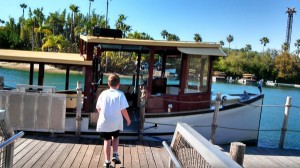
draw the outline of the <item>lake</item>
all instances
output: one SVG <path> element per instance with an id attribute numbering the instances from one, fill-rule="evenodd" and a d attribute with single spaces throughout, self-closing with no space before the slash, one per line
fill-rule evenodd
<path id="1" fill-rule="evenodd" d="M 286 97 L 289 96 L 293 98 L 291 102 L 292 106 L 289 114 L 288 129 L 285 141 L 284 148 L 296 149 L 300 149 L 300 98 L 299 100 L 300 93 L 300 89 L 295 88 L 283 87 L 263 87 L 263 93 L 265 94 L 264 103 L 261 119 L 259 138 L 258 146 L 263 147 L 277 148 L 279 143 L 281 131 L 284 115 L 284 106 L 286 102 Z M 256 85 L 245 85 L 226 83 L 213 83 L 212 90 L 214 95 L 215 93 L 220 92 L 223 94 L 237 93 L 241 93 L 245 90 L 250 93 L 260 93 Z M 15 70 L 0 68 L 0 76 L 4 76 L 5 85 L 8 86 L 14 87 L 18 84 L 29 84 L 29 72 L 27 71 Z M 59 90 L 64 90 L 65 74 L 53 73 L 45 73 L 44 85 L 48 85 L 55 86 Z M 83 75 L 77 74 L 70 74 L 70 80 L 69 89 L 76 89 L 76 82 L 80 80 L 83 84 L 84 79 Z M 34 79 L 37 79 L 37 73 L 35 73 Z M 121 82 L 126 82 L 129 80 L 123 79 Z M 34 80 L 34 84 L 37 84 L 37 80 Z"/>

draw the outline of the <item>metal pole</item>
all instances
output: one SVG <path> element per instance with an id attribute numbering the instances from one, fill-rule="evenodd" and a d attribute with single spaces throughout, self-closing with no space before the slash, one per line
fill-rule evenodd
<path id="1" fill-rule="evenodd" d="M 105 28 L 107 28 L 107 24 L 108 14 L 108 0 L 107 0 L 107 4 L 106 15 L 106 20 L 105 25 L 106 23 Z"/>
<path id="2" fill-rule="evenodd" d="M 76 109 L 76 119 L 75 117 L 76 123 L 76 136 L 80 136 L 81 134 L 81 123 L 82 117 L 81 119 L 82 103 L 82 89 L 81 82 L 78 81 L 77 84 L 77 89 L 76 87 L 77 92 L 77 96 Z"/>
<path id="3" fill-rule="evenodd" d="M 283 149 L 283 147 L 285 139 L 286 131 L 287 131 L 288 117 L 291 104 L 291 97 L 288 96 L 286 100 L 285 109 L 284 115 L 284 119 L 282 128 L 279 146 L 279 148 Z"/>

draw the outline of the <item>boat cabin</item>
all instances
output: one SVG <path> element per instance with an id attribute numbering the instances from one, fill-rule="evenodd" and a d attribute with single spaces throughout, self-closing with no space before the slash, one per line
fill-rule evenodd
<path id="1" fill-rule="evenodd" d="M 120 89 L 124 91 L 127 98 L 131 106 L 139 106 L 139 102 L 141 97 L 141 91 L 145 89 L 147 102 L 146 107 L 146 113 L 176 112 L 200 109 L 210 108 L 213 65 L 214 58 L 227 55 L 220 49 L 220 45 L 215 43 L 184 42 L 180 41 L 163 41 L 117 38 L 112 37 L 90 36 L 80 35 L 80 54 L 88 61 L 93 60 L 93 67 L 86 67 L 85 83 L 84 88 L 86 97 L 84 104 L 84 111 L 93 111 L 97 97 L 103 89 L 108 88 L 105 82 L 105 76 L 104 67 L 98 67 L 105 64 L 100 63 L 101 57 L 105 56 L 104 52 L 120 52 L 120 54 L 129 53 L 132 55 L 137 55 L 136 66 L 135 70 L 132 74 L 131 82 L 124 85 L 121 80 L 122 87 Z M 142 56 L 146 56 L 150 59 L 141 61 Z M 157 56 L 159 61 L 154 61 Z"/>

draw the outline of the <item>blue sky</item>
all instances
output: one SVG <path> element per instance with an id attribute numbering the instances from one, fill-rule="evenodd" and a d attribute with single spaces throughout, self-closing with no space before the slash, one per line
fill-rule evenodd
<path id="1" fill-rule="evenodd" d="M 108 15 L 110 27 L 114 28 L 115 22 L 121 13 L 128 17 L 125 23 L 131 25 L 133 30 L 147 33 L 156 40 L 163 40 L 160 34 L 162 30 L 166 30 L 170 33 L 175 34 L 183 41 L 193 41 L 194 33 L 199 33 L 203 39 L 203 42 L 218 42 L 222 39 L 225 43 L 225 47 L 229 47 L 226 38 L 229 34 L 233 35 L 234 40 L 231 44 L 231 48 L 239 49 L 243 47 L 247 44 L 251 44 L 253 50 L 262 51 L 262 46 L 259 40 L 263 37 L 268 37 L 270 41 L 265 48 L 277 49 L 281 49 L 281 46 L 285 41 L 287 22 L 287 14 L 285 13 L 288 7 L 295 7 L 297 12 L 300 8 L 300 0 L 109 0 L 109 13 Z M 7 21 L 9 17 L 17 18 L 22 15 L 21 2 L 26 4 L 33 9 L 44 7 L 44 14 L 47 15 L 51 12 L 58 11 L 65 9 L 70 13 L 69 5 L 74 4 L 78 6 L 80 11 L 85 14 L 88 13 L 89 4 L 89 0 L 13 0 L 7 1 L 1 0 L 0 5 L 0 18 Z M 293 29 L 291 41 L 291 52 L 296 49 L 294 45 L 296 39 L 300 39 L 300 14 L 296 13 L 293 20 Z M 97 14 L 105 15 L 106 11 L 106 0 L 94 0 L 91 8 L 95 10 Z M 27 7 L 25 13 L 29 12 Z"/>

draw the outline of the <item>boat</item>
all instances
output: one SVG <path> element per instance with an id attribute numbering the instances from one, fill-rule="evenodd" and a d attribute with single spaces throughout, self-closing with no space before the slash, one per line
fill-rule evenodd
<path id="1" fill-rule="evenodd" d="M 272 80 L 267 80 L 265 84 L 266 86 L 270 86 L 275 87 L 273 86 L 278 86 L 278 84 L 275 79 L 275 82 L 271 81 Z"/>
<path id="2" fill-rule="evenodd" d="M 226 81 L 226 74 L 223 72 L 218 71 L 214 71 L 212 76 L 212 80 L 213 82 L 224 81 L 222 82 Z"/>
<path id="3" fill-rule="evenodd" d="M 225 144 L 236 141 L 247 142 L 257 142 L 261 115 L 261 106 L 263 102 L 264 95 L 244 92 L 238 93 L 213 95 L 211 89 L 212 83 L 213 63 L 217 58 L 226 56 L 218 43 L 208 43 L 173 41 L 165 41 L 130 39 L 114 37 L 111 32 L 109 36 L 100 34 L 88 35 L 80 35 L 80 52 L 76 57 L 80 57 L 80 61 L 72 61 L 75 57 L 74 53 L 71 58 L 66 59 L 62 56 L 54 60 L 50 58 L 46 60 L 23 55 L 36 55 L 29 53 L 16 55 L 0 52 L 0 60 L 5 61 L 27 62 L 31 64 L 40 63 L 38 80 L 37 93 L 32 93 L 32 85 L 33 71 L 30 71 L 29 85 L 17 91 L 0 91 L 0 107 L 8 111 L 30 109 L 24 101 L 30 104 L 29 99 L 25 99 L 26 93 L 32 100 L 33 106 L 39 106 L 33 109 L 38 113 L 33 115 L 35 118 L 45 114 L 38 108 L 41 104 L 33 104 L 39 102 L 49 109 L 54 107 L 55 115 L 50 114 L 51 110 L 47 116 L 53 116 L 55 119 L 48 119 L 48 127 L 46 123 L 39 123 L 29 128 L 36 131 L 45 131 L 45 129 L 36 129 L 40 125 L 47 127 L 49 132 L 56 131 L 66 133 L 73 132 L 78 129 L 77 122 L 81 121 L 80 130 L 82 134 L 90 134 L 95 133 L 95 125 L 98 116 L 95 107 L 98 95 L 107 88 L 107 75 L 101 66 L 100 60 L 104 52 L 127 52 L 137 56 L 137 67 L 141 67 L 141 58 L 146 54 L 149 58 L 147 62 L 147 72 L 136 67 L 130 78 L 131 82 L 122 83 L 120 88 L 125 94 L 130 106 L 128 110 L 133 121 L 132 128 L 126 128 L 121 136 L 126 137 L 154 140 L 170 140 L 174 133 L 176 123 L 181 122 L 189 124 L 205 137 L 210 140 L 214 115 L 218 110 L 217 127 L 214 135 L 216 144 Z M 75 65 L 84 67 L 85 79 L 83 83 L 83 94 L 78 96 L 75 90 L 69 91 L 67 79 L 65 91 L 61 92 L 57 91 L 53 92 L 54 88 L 43 89 L 43 67 L 45 63 L 52 64 Z M 10 99 L 15 97 L 22 107 L 8 107 Z M 155 66 L 155 60 L 157 56 L 161 57 L 161 68 L 159 74 Z M 84 96 L 83 102 L 79 101 L 82 106 L 82 112 L 79 116 L 74 111 L 78 112 L 78 100 Z M 49 126 L 57 118 L 61 127 L 57 129 Z M 13 127 L 17 129 L 24 129 L 25 120 L 17 119 L 22 125 Z M 173 67 L 165 66 L 172 60 L 180 64 Z M 176 78 L 170 78 L 165 72 L 176 74 Z M 16 96 L 20 90 L 24 91 L 18 97 Z M 39 122 L 46 116 L 34 120 Z M 14 96 L 4 96 L 11 92 Z M 68 79 L 68 67 L 65 78 Z M 12 116 L 10 120 L 16 120 Z M 59 114 L 59 110 L 64 111 Z M 19 116 L 26 117 L 24 114 Z"/>

